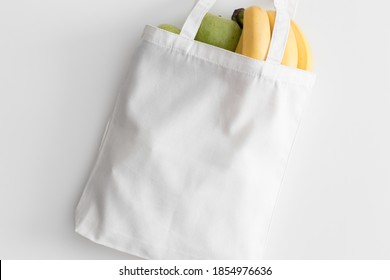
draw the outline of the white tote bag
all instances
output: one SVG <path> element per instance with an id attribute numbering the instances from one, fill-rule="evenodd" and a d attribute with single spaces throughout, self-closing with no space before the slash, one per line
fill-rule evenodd
<path id="1" fill-rule="evenodd" d="M 76 210 L 76 232 L 97 243 L 148 259 L 262 259 L 274 206 L 307 97 L 314 83 L 315 74 L 281 65 L 290 25 L 290 15 L 286 0 L 275 0 L 277 15 L 267 61 L 260 61 L 194 40 L 202 18 L 216 0 L 200 0 L 193 9 L 183 27 L 180 36 L 149 25 L 145 27 L 126 85 L 119 95 L 100 148 L 96 161 Z"/>

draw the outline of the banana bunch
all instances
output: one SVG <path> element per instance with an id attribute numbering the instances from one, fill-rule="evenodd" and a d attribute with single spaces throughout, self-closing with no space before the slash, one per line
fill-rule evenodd
<path id="1" fill-rule="evenodd" d="M 276 15 L 275 11 L 267 11 L 260 7 L 256 6 L 252 6 L 246 9 L 239 9 L 235 10 L 232 16 L 232 20 L 236 21 L 242 29 L 242 33 L 235 52 L 256 59 L 265 60 L 267 56 L 275 21 Z M 313 58 L 310 46 L 304 34 L 294 21 L 291 19 L 291 26 L 282 62 L 283 65 L 297 68 L 308 71 L 313 71 Z"/>
<path id="2" fill-rule="evenodd" d="M 227 19 L 210 13 L 206 14 L 196 35 L 195 40 L 209 44 L 247 56 L 259 60 L 265 60 L 267 56 L 275 21 L 276 15 L 275 11 L 267 11 L 260 7 L 256 6 L 252 6 L 246 9 L 236 9 L 233 14 L 231 19 Z M 295 22 L 291 19 L 291 26 L 282 63 L 284 65 L 308 71 L 313 71 L 313 59 L 311 49 L 307 39 Z M 160 24 L 159 28 L 175 33 L 180 34 L 181 30 L 170 24 Z"/>

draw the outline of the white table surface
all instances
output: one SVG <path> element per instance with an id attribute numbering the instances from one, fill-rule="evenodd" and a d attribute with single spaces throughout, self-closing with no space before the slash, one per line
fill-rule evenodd
<path id="1" fill-rule="evenodd" d="M 120 0 L 37 0 L 33 1 L 11 0 L 0 0 L 0 259 L 131 259 L 135 257 L 93 243 L 76 234 L 73 227 L 73 213 L 95 158 L 100 139 L 119 87 L 126 75 L 130 59 L 145 24 L 157 25 L 166 22 L 181 25 L 195 1 L 153 0 L 136 1 Z M 266 257 L 272 259 L 390 259 L 390 30 L 389 4 L 385 1 L 301 0 L 296 19 L 312 44 L 318 78 L 297 137 L 275 212 Z M 213 7 L 212 12 L 229 17 L 234 9 L 255 4 L 270 7 L 270 0 L 220 1 Z"/>

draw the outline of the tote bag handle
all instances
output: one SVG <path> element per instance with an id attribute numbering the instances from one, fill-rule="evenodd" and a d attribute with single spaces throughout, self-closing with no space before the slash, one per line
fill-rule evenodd
<path id="1" fill-rule="evenodd" d="M 276 64 L 281 64 L 283 57 L 287 41 L 290 28 L 290 19 L 293 18 L 295 13 L 298 2 L 298 0 L 274 0 L 274 4 L 276 12 L 276 16 L 273 33 L 266 61 Z M 199 0 L 190 13 L 183 26 L 181 31 L 180 36 L 193 40 L 194 40 L 203 18 L 208 11 L 209 11 L 216 1 L 217 0 Z"/>

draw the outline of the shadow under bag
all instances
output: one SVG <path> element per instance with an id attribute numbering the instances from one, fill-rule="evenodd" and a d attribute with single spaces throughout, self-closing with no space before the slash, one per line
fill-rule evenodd
<path id="1" fill-rule="evenodd" d="M 147 259 L 263 259 L 272 214 L 287 163 L 307 97 L 315 81 L 315 75 L 306 71 L 281 65 L 290 25 L 290 14 L 287 8 L 287 0 L 275 0 L 277 16 L 268 56 L 266 61 L 257 60 L 194 40 L 202 19 L 216 0 L 200 0 L 193 9 L 185 23 L 180 36 L 149 25 L 145 27 L 140 43 L 134 55 L 133 65 L 125 86 L 118 97 L 93 169 L 77 207 L 75 220 L 77 232 L 94 242 Z"/>

